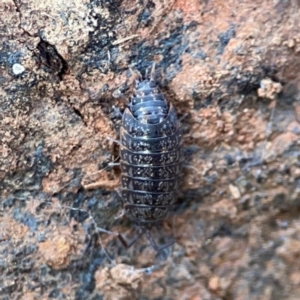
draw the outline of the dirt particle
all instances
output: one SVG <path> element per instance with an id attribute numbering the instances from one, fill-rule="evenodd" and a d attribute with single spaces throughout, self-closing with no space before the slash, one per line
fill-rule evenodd
<path id="1" fill-rule="evenodd" d="M 239 199 L 241 196 L 241 195 L 240 191 L 238 187 L 231 184 L 230 183 L 229 188 L 230 192 L 233 198 L 235 199 Z"/>
<path id="2" fill-rule="evenodd" d="M 75 239 L 69 228 L 62 228 L 56 233 L 55 231 L 49 236 L 45 242 L 39 243 L 39 252 L 42 258 L 48 265 L 54 269 L 58 270 L 63 269 L 68 266 L 70 262 L 72 257 L 76 254 L 76 248 L 78 248 L 78 244 Z"/>
<path id="3" fill-rule="evenodd" d="M 281 84 L 277 82 L 272 81 L 270 78 L 266 78 L 260 81 L 260 88 L 257 90 L 258 96 L 262 98 L 266 98 L 272 100 L 276 99 L 277 95 L 281 92 L 283 88 Z"/>

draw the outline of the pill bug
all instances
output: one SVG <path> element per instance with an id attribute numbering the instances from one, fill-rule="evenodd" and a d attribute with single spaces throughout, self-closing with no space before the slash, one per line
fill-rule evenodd
<path id="1" fill-rule="evenodd" d="M 143 79 L 136 80 L 135 90 L 128 106 L 123 113 L 120 129 L 120 151 L 121 187 L 119 191 L 121 197 L 124 205 L 124 213 L 138 226 L 138 232 L 131 242 L 126 242 L 124 238 L 119 234 L 119 238 L 124 245 L 129 248 L 141 235 L 146 234 L 153 248 L 158 251 L 174 243 L 174 238 L 164 245 L 159 247 L 153 239 L 150 232 L 153 227 L 157 225 L 166 218 L 176 200 L 179 183 L 179 178 L 181 170 L 182 155 L 180 124 L 175 110 L 171 103 L 168 103 L 158 88 L 154 79 L 155 69 L 155 65 L 153 64 L 150 75 Z"/>

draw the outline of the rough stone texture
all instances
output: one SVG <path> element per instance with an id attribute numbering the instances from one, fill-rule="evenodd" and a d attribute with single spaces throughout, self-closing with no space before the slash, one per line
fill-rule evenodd
<path id="1" fill-rule="evenodd" d="M 36 1 L 2 0 L 0 4 L 0 206 L 0 299 L 134 299 L 253 300 L 300 299 L 300 201 L 300 95 L 299 90 L 300 48 L 299 3 L 295 1 L 236 1 L 163 0 L 142 1 L 60 0 Z M 113 188 L 118 187 L 119 170 L 107 165 L 118 157 L 113 139 L 117 139 L 119 121 L 112 106 L 123 109 L 132 90 L 135 71 L 145 72 L 154 60 L 157 66 L 157 80 L 166 98 L 174 104 L 180 116 L 187 114 L 182 123 L 186 161 L 182 182 L 182 193 L 174 210 L 175 228 L 170 217 L 153 236 L 163 242 L 174 231 L 178 243 L 156 256 L 146 239 L 141 239 L 129 250 L 124 249 L 113 234 L 104 233 L 104 229 L 130 236 L 135 231 L 126 218 L 115 219 L 122 206 Z"/>

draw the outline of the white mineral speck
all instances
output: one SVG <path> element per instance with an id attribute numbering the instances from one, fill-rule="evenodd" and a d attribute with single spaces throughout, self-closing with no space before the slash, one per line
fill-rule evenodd
<path id="1" fill-rule="evenodd" d="M 15 75 L 19 75 L 23 73 L 25 70 L 25 68 L 20 64 L 17 63 L 13 65 L 12 68 L 13 72 Z"/>

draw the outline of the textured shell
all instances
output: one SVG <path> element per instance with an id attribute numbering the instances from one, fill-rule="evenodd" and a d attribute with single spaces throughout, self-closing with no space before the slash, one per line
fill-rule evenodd
<path id="1" fill-rule="evenodd" d="M 125 204 L 126 214 L 135 222 L 140 225 L 154 224 L 164 219 L 175 201 L 179 184 L 179 177 L 181 170 L 182 153 L 181 144 L 181 134 L 176 112 L 172 105 L 168 103 L 161 93 L 158 89 L 154 81 L 151 79 L 137 82 L 135 91 L 130 103 L 124 112 L 120 132 L 120 146 L 121 182 L 122 186 L 121 191 L 123 200 Z"/>

